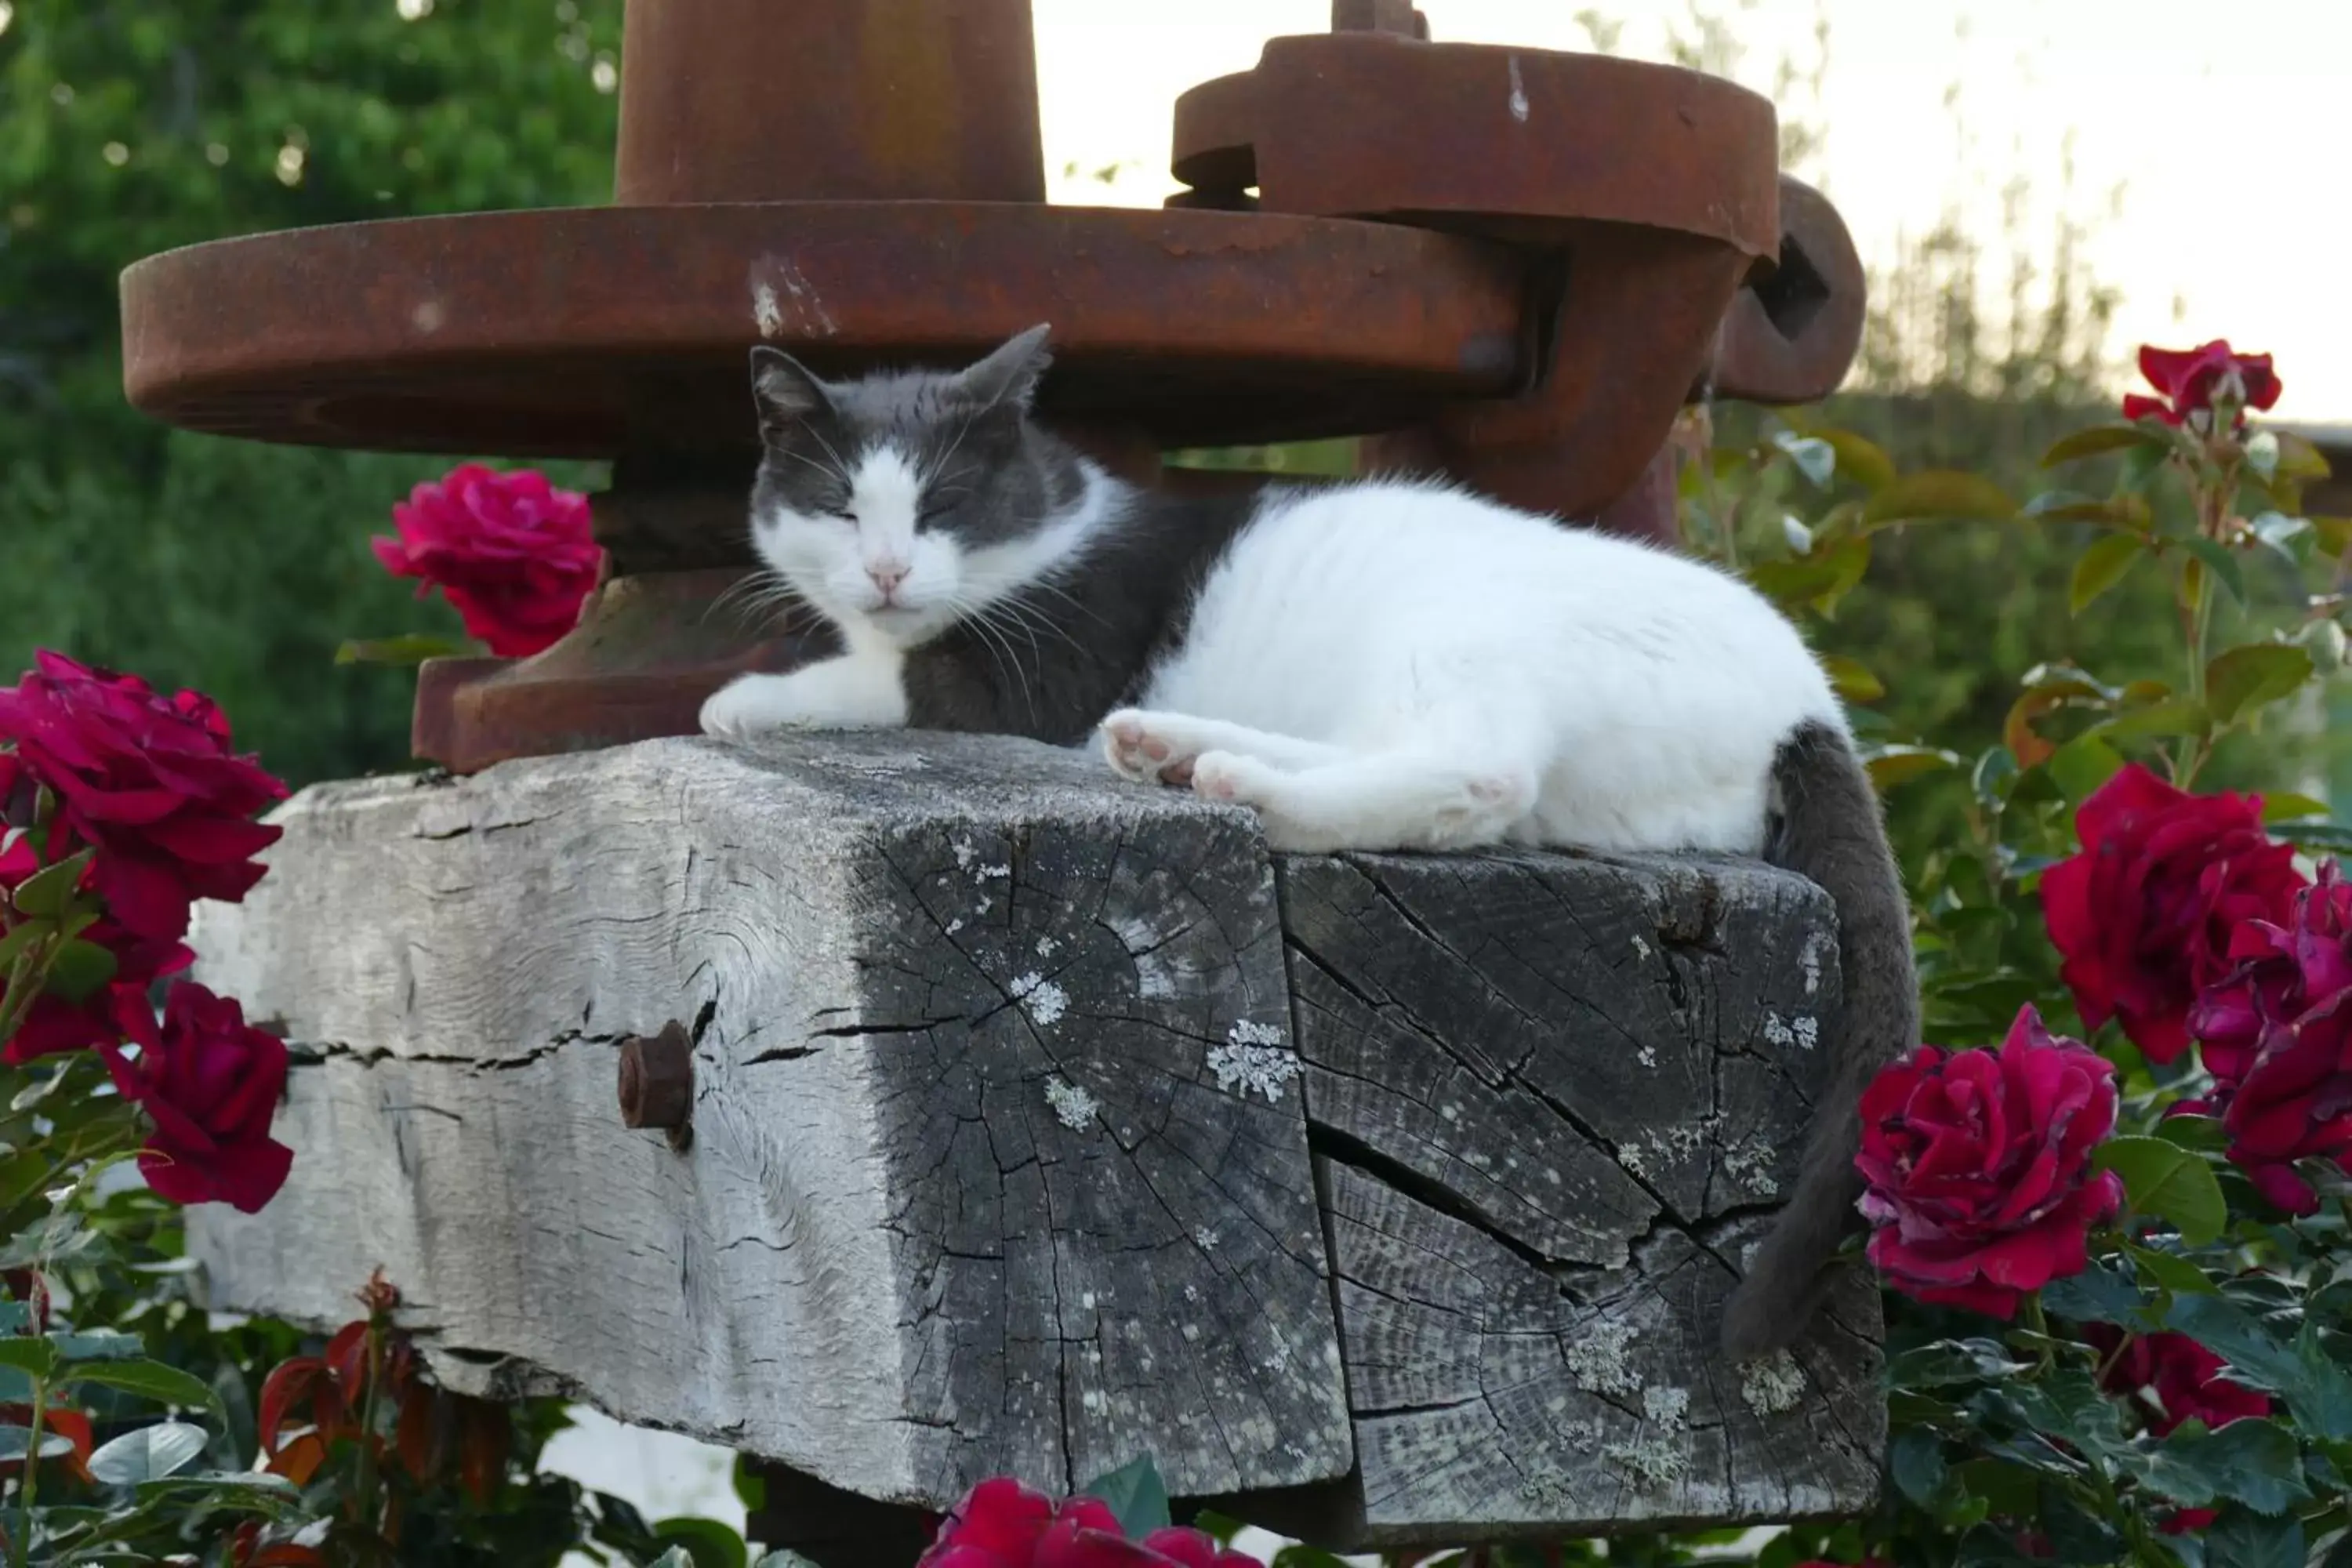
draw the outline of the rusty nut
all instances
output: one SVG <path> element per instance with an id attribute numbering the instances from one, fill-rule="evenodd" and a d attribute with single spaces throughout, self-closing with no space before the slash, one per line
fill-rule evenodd
<path id="1" fill-rule="evenodd" d="M 672 1020 L 656 1037 L 631 1036 L 621 1042 L 618 1068 L 618 1096 L 623 1125 L 632 1129 L 656 1129 L 677 1132 L 688 1126 L 693 1100 L 692 1040 L 685 1025 Z"/>

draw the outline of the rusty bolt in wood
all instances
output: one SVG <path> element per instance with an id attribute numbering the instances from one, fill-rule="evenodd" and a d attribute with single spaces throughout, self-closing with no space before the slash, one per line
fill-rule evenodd
<path id="1" fill-rule="evenodd" d="M 618 1097 L 624 1126 L 633 1129 L 659 1129 L 667 1132 L 672 1148 L 682 1152 L 689 1141 L 693 1092 L 692 1039 L 685 1025 L 673 1019 L 655 1037 L 632 1036 L 621 1041 L 618 1068 Z"/>

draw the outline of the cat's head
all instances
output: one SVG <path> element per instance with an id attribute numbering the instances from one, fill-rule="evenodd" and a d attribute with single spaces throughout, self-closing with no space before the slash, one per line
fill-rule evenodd
<path id="1" fill-rule="evenodd" d="M 867 627 L 899 647 L 918 644 L 1051 570 L 1070 544 L 1053 522 L 1075 504 L 1086 483 L 1073 454 L 1031 425 L 1028 416 L 1037 382 L 1049 363 L 1046 326 L 1021 332 L 966 370 L 887 372 L 840 382 L 823 381 L 789 355 L 765 345 L 751 350 L 751 374 L 765 451 L 752 500 L 752 539 L 762 562 L 814 607 L 846 631 Z"/>

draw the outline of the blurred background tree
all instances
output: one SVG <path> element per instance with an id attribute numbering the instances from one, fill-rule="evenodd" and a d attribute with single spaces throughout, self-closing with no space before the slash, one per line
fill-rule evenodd
<path id="1" fill-rule="evenodd" d="M 258 230 L 457 210 L 599 202 L 609 195 L 622 0 L 0 0 L 0 669 L 14 674 L 42 646 L 206 690 L 222 701 L 246 743 L 296 783 L 405 765 L 409 671 L 333 665 L 341 639 L 423 628 L 457 635 L 456 618 L 386 578 L 363 545 L 407 488 L 446 468 L 446 461 L 265 447 L 172 432 L 128 409 L 122 398 L 117 276 L 132 260 L 173 247 Z"/>

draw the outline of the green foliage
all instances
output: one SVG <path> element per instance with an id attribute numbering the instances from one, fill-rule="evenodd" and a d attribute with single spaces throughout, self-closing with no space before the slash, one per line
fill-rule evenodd
<path id="1" fill-rule="evenodd" d="M 416 605 L 367 554 L 366 534 L 387 528 L 389 504 L 448 462 L 273 447 L 170 433 L 128 410 L 122 398 L 116 279 L 129 263 L 173 247 L 257 231 L 435 212 L 596 202 L 608 195 L 621 0 L 439 0 L 412 22 L 388 0 L 17 0 L 0 40 L 0 502 L 11 566 L 0 578 L 0 672 L 24 668 L 34 647 L 50 647 L 212 694 L 236 718 L 239 738 L 294 783 L 405 765 L 408 677 L 399 669 L 333 667 L 334 650 L 348 636 L 458 632 L 444 606 Z"/>

